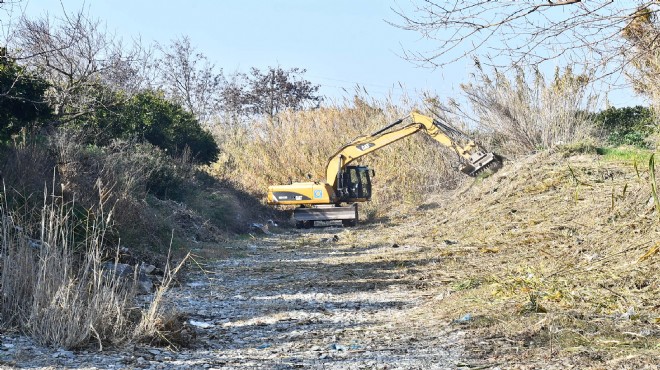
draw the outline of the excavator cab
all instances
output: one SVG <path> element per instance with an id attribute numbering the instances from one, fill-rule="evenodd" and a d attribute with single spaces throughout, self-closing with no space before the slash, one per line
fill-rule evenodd
<path id="1" fill-rule="evenodd" d="M 341 202 L 358 202 L 371 200 L 371 177 L 373 174 L 373 170 L 371 170 L 366 166 L 346 166 L 344 170 L 339 173 L 339 179 L 337 191 L 337 196 Z"/>

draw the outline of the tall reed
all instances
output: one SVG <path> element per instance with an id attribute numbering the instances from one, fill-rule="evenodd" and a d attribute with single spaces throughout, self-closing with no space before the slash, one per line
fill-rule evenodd
<path id="1" fill-rule="evenodd" d="M 264 197 L 269 185 L 286 184 L 292 181 L 307 181 L 308 175 L 314 180 L 324 180 L 327 161 L 340 147 L 358 136 L 371 133 L 400 118 L 408 116 L 414 107 L 410 105 L 402 107 L 388 101 L 371 101 L 357 98 L 352 104 L 323 108 L 307 111 L 289 111 L 281 113 L 277 120 L 254 119 L 239 127 L 235 127 L 223 137 L 223 154 L 215 169 L 221 175 L 237 182 L 254 194 Z M 403 203 L 416 204 L 427 194 L 455 184 L 459 176 L 450 166 L 455 160 L 455 154 L 446 152 L 442 146 L 420 133 L 356 160 L 355 164 L 369 164 L 377 173 L 373 181 L 374 193 L 373 200 L 366 210 L 373 216 Z"/>
<path id="2" fill-rule="evenodd" d="M 552 78 L 548 79 L 537 69 L 532 69 L 530 74 L 524 68 L 516 68 L 511 76 L 494 69 L 493 74 L 487 74 L 477 62 L 477 72 L 474 83 L 465 84 L 461 86 L 478 123 L 478 128 L 492 137 L 499 140 L 504 151 L 510 154 L 528 154 L 538 150 L 548 149 L 561 144 L 567 144 L 591 138 L 593 134 L 594 124 L 590 119 L 589 112 L 594 110 L 598 97 L 590 93 L 589 74 L 574 74 L 570 67 L 563 71 L 557 70 Z"/>
<path id="3" fill-rule="evenodd" d="M 133 340 L 139 341 L 155 335 L 159 328 L 157 324 L 163 314 L 163 296 L 169 287 L 169 283 L 180 267 L 166 274 L 164 283 L 143 310 L 136 307 L 136 285 L 139 268 L 136 267 L 134 275 L 128 277 L 117 271 L 118 253 L 109 256 L 104 236 L 111 222 L 111 213 L 104 213 L 101 207 L 82 216 L 84 232 L 80 232 L 81 221 L 80 208 L 73 202 L 64 202 L 63 198 L 45 193 L 42 208 L 31 211 L 29 207 L 9 207 L 4 190 L 0 196 L 0 326 L 17 328 L 33 337 L 39 343 L 67 348 L 81 347 L 93 342 L 98 343 L 100 349 L 107 344 L 115 344 Z"/>
<path id="4" fill-rule="evenodd" d="M 2 259 L 0 274 L 1 311 L 3 324 L 15 326 L 28 333 L 40 343 L 70 348 L 81 346 L 94 339 L 100 343 L 121 341 L 125 337 L 128 326 L 126 314 L 132 306 L 134 289 L 117 275 L 103 269 L 102 250 L 105 231 L 110 215 L 100 214 L 88 216 L 84 235 L 80 236 L 75 231 L 74 203 L 64 203 L 62 198 L 45 194 L 38 223 L 34 222 L 34 215 L 22 214 L 9 208 L 5 201 L 0 206 L 0 228 L 2 235 L 0 255 Z"/>

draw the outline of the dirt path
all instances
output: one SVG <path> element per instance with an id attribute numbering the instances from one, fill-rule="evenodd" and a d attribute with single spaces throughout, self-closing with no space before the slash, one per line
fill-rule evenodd
<path id="1" fill-rule="evenodd" d="M 141 368 L 150 369 L 173 368 L 228 369 L 239 368 L 285 369 L 296 368 L 341 369 L 453 369 L 460 363 L 462 331 L 459 326 L 439 322 L 420 313 L 419 307 L 439 298 L 422 275 L 415 274 L 415 264 L 405 258 L 420 253 L 414 246 L 370 245 L 359 240 L 368 234 L 359 230 L 328 227 L 302 231 L 290 231 L 238 243 L 229 249 L 231 258 L 208 263 L 205 273 L 193 271 L 187 283 L 170 291 L 168 298 L 173 306 L 185 314 L 197 333 L 194 347 L 177 351 L 161 348 L 138 346 L 128 349 L 104 351 L 68 351 L 39 347 L 26 338 L 6 334 L 1 336 L 0 367 L 59 368 Z"/>
<path id="2" fill-rule="evenodd" d="M 454 368 L 460 356 L 461 349 L 457 344 L 462 335 L 460 331 L 435 326 L 433 321 L 412 317 L 411 312 L 422 303 L 434 298 L 416 277 L 402 274 L 402 260 L 391 259 L 392 246 L 361 248 L 346 242 L 345 238 L 359 236 L 359 231 L 344 232 L 342 228 L 327 228 L 299 233 L 266 237 L 248 245 L 243 258 L 231 259 L 213 264 L 207 276 L 201 276 L 187 288 L 173 292 L 181 309 L 191 313 L 191 317 L 199 326 L 207 326 L 204 341 L 215 364 L 230 367 L 251 366 L 269 368 L 311 367 L 329 369 L 366 368 L 409 369 Z"/>

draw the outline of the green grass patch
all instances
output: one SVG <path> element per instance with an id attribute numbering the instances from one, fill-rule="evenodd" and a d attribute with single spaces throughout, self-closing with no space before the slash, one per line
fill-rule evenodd
<path id="1" fill-rule="evenodd" d="M 467 280 L 462 280 L 452 284 L 452 289 L 453 287 L 454 291 L 459 291 L 473 289 L 478 287 L 482 285 L 482 281 L 478 279 L 465 279 Z"/>
<path id="2" fill-rule="evenodd" d="M 604 160 L 609 161 L 627 161 L 641 163 L 647 163 L 650 157 L 653 152 L 651 150 L 634 147 L 625 147 L 621 147 L 611 148 L 598 148 L 596 152 L 603 157 Z"/>

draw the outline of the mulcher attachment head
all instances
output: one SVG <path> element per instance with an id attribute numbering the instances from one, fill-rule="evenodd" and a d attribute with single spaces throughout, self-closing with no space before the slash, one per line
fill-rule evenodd
<path id="1" fill-rule="evenodd" d="M 480 151 L 478 151 L 471 155 L 469 163 L 462 168 L 461 171 L 466 174 L 474 177 L 483 172 L 489 170 L 495 172 L 501 168 L 503 164 L 503 158 L 497 154 L 491 153 L 487 153 Z"/>

